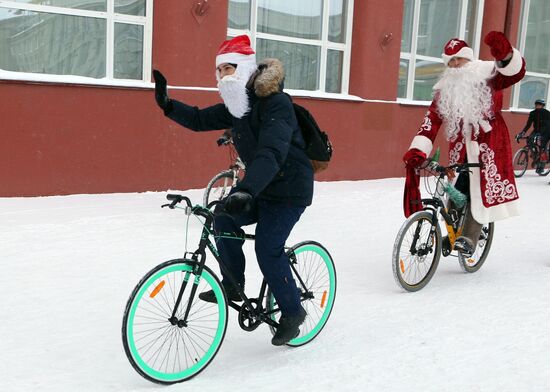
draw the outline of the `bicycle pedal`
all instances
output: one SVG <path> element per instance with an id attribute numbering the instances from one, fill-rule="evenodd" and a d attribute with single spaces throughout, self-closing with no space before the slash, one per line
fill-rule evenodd
<path id="1" fill-rule="evenodd" d="M 445 257 L 449 256 L 451 254 L 452 250 L 450 241 L 448 236 L 444 236 L 442 240 L 442 255 Z"/>
<path id="2" fill-rule="evenodd" d="M 471 244 L 471 240 L 467 240 L 466 238 L 461 237 L 456 240 L 454 245 L 454 249 L 461 253 L 463 256 L 468 258 L 472 256 L 475 251 L 475 249 L 472 243 Z"/>

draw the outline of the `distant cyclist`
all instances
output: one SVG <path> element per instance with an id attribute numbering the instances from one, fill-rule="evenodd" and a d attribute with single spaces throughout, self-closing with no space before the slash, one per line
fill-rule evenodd
<path id="1" fill-rule="evenodd" d="M 516 140 L 524 136 L 527 131 L 533 126 L 533 132 L 529 135 L 528 144 L 533 144 L 537 142 L 541 148 L 541 161 L 545 162 L 548 161 L 547 148 L 548 141 L 550 140 L 550 111 L 545 109 L 545 102 L 542 98 L 535 101 L 535 110 L 531 111 L 529 115 L 528 120 L 523 130 L 516 136 Z M 542 170 L 541 166 L 537 167 L 537 171 Z"/>

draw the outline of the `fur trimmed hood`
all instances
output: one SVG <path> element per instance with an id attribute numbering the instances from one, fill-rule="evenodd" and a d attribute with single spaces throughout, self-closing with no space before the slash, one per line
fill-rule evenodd
<path id="1" fill-rule="evenodd" d="M 267 58 L 258 63 L 258 69 L 252 76 L 249 82 L 249 88 L 253 89 L 255 93 L 258 97 L 266 97 L 282 91 L 284 79 L 284 66 L 280 60 L 273 58 Z"/>

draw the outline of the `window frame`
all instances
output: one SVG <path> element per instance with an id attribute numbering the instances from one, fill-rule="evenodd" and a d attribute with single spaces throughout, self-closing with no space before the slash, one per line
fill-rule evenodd
<path id="1" fill-rule="evenodd" d="M 417 60 L 428 61 L 443 64 L 442 57 L 435 57 L 417 54 L 418 35 L 420 22 L 421 0 L 413 0 L 413 13 L 411 31 L 411 37 L 410 52 L 400 52 L 399 61 L 404 60 L 408 61 L 406 93 L 406 97 L 396 97 L 398 103 L 409 103 L 429 105 L 432 101 L 418 100 L 414 99 L 414 88 L 416 65 Z M 469 42 L 474 52 L 474 56 L 478 58 L 479 54 L 483 16 L 485 0 L 478 0 L 477 9 L 475 15 L 476 16 L 474 38 L 474 42 Z M 465 40 L 468 6 L 469 0 L 460 0 L 461 4 L 459 30 L 458 38 Z"/>
<path id="2" fill-rule="evenodd" d="M 106 72 L 104 78 L 96 78 L 84 76 L 19 72 L 0 69 L 0 80 L 29 81 L 75 84 L 103 85 L 135 87 L 149 87 L 152 63 L 152 56 L 153 4 L 154 0 L 145 0 L 145 16 L 138 16 L 115 13 L 115 0 L 107 0 L 106 11 L 95 11 L 46 5 L 31 4 L 5 0 L 0 0 L 0 8 L 18 9 L 33 12 L 52 13 L 58 15 L 98 18 L 106 20 Z M 124 79 L 114 78 L 114 65 L 115 23 L 138 25 L 143 26 L 143 46 L 142 79 Z"/>
<path id="3" fill-rule="evenodd" d="M 522 54 L 525 52 L 525 48 L 527 32 L 527 26 L 529 18 L 529 9 L 531 0 L 522 0 L 522 6 L 520 14 L 520 21 L 518 39 L 518 49 Z M 511 109 L 518 111 L 524 111 L 529 112 L 534 109 L 534 102 L 532 107 L 528 108 L 519 107 L 521 80 L 513 89 L 511 104 Z M 550 98 L 550 72 L 548 74 L 530 71 L 526 69 L 525 77 L 535 77 L 547 80 L 549 88 L 547 90 L 547 94 L 544 98 L 547 103 Z"/>
<path id="4" fill-rule="evenodd" d="M 228 25 L 227 33 L 228 37 L 234 37 L 238 35 L 247 34 L 250 38 L 253 49 L 256 50 L 256 43 L 257 39 L 262 39 L 290 43 L 311 45 L 320 47 L 319 89 L 315 90 L 284 89 L 298 95 L 325 95 L 329 97 L 347 96 L 349 93 L 349 88 L 351 57 L 351 45 L 353 25 L 353 16 L 354 0 L 348 0 L 346 19 L 346 26 L 345 43 L 336 43 L 328 40 L 329 24 L 329 0 L 323 0 L 322 11 L 323 17 L 321 31 L 321 39 L 318 40 L 284 36 L 261 32 L 257 32 L 258 0 L 250 0 L 250 28 L 245 30 L 229 28 Z M 326 73 L 328 50 L 335 50 L 343 52 L 341 93 L 332 93 L 326 92 Z"/>

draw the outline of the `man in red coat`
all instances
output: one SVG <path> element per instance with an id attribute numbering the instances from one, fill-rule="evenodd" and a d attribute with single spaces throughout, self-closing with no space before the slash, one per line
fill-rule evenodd
<path id="1" fill-rule="evenodd" d="M 407 184 L 416 186 L 414 169 L 418 167 L 430 153 L 440 127 L 444 125 L 445 135 L 449 143 L 449 165 L 465 162 L 482 164 L 480 168 L 471 168 L 469 173 L 463 173 L 457 178 L 456 187 L 469 196 L 470 201 L 462 234 L 455 242 L 455 249 L 468 256 L 474 252 L 483 224 L 517 215 L 518 193 L 514 178 L 509 132 L 501 113 L 503 94 L 502 90 L 520 81 L 525 73 L 525 62 L 518 50 L 513 48 L 503 33 L 492 31 L 485 37 L 484 42 L 489 45 L 495 61 L 483 61 L 474 59 L 473 51 L 464 41 L 457 38 L 451 39 L 445 46 L 442 58 L 447 67 L 434 87 L 434 97 L 422 124 L 409 149 L 403 158 L 407 166 Z M 421 209 L 421 205 L 410 203 L 410 200 L 404 200 L 405 214 L 409 215 L 416 210 Z M 405 193 L 410 195 L 410 190 Z"/>

